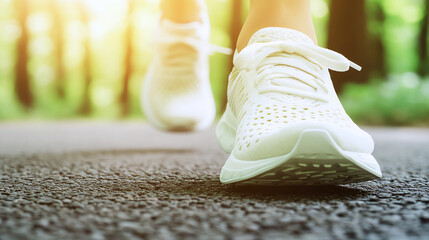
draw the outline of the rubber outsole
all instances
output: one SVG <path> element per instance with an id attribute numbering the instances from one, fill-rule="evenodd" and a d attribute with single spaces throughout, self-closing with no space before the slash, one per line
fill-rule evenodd
<path id="1" fill-rule="evenodd" d="M 292 158 L 281 165 L 247 180 L 236 183 L 239 184 L 266 185 L 330 185 L 354 183 L 367 181 L 380 178 L 377 175 L 370 173 L 347 159 L 308 159 Z"/>

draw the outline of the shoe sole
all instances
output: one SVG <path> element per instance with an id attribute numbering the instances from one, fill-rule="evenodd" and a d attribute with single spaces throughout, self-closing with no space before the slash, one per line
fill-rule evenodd
<path id="1" fill-rule="evenodd" d="M 323 129 L 311 128 L 302 131 L 294 147 L 290 153 L 280 156 L 259 160 L 253 160 L 249 161 L 237 159 L 232 152 L 221 171 L 220 178 L 221 182 L 227 184 L 234 183 L 264 185 L 324 185 L 343 184 L 361 182 L 381 178 L 382 174 L 379 166 L 374 157 L 370 154 L 345 151 L 341 149 L 327 130 Z M 223 136 L 224 149 L 228 151 L 230 148 L 232 134 L 225 134 L 225 131 L 230 131 L 234 128 L 229 124 L 225 124 L 225 118 L 222 119 L 218 126 L 224 126 L 217 130 L 219 143 Z M 225 126 L 230 126 L 226 130 Z"/>

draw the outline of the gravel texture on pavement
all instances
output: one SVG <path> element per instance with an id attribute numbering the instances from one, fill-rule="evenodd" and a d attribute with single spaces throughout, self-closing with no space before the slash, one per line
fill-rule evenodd
<path id="1" fill-rule="evenodd" d="M 157 131 L 145 124 L 132 122 L 112 123 L 82 122 L 60 123 L 4 123 L 0 125 L 0 239 L 218 239 L 429 239 L 429 129 L 397 128 L 366 128 L 374 138 L 376 145 L 375 156 L 380 163 L 384 175 L 381 180 L 340 186 L 314 186 L 266 187 L 223 185 L 218 180 L 219 171 L 228 155 L 217 146 L 213 128 L 201 132 L 189 134 L 169 134 Z"/>

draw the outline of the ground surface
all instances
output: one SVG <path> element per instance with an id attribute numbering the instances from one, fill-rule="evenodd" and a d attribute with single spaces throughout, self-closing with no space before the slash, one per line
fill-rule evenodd
<path id="1" fill-rule="evenodd" d="M 359 184 L 327 187 L 250 187 L 226 186 L 219 183 L 218 173 L 227 156 L 216 144 L 213 129 L 190 135 L 160 133 L 143 124 L 135 123 L 21 123 L 0 125 L 0 239 L 247 239 L 429 239 L 429 130 L 372 128 L 367 129 L 374 137 L 376 144 L 375 156 L 381 164 L 384 175 L 382 180 Z"/>

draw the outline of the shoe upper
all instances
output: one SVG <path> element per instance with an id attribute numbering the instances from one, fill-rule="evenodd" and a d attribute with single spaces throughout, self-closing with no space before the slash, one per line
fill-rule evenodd
<path id="1" fill-rule="evenodd" d="M 302 130 L 311 128 L 324 129 L 328 131 L 340 147 L 346 151 L 365 153 L 372 153 L 374 144 L 372 138 L 355 124 L 345 112 L 335 92 L 328 69 L 339 71 L 346 71 L 352 66 L 360 71 L 360 67 L 351 62 L 341 55 L 333 51 L 316 46 L 309 37 L 297 31 L 283 28 L 266 28 L 258 31 L 251 39 L 248 46 L 234 56 L 234 68 L 229 78 L 228 97 L 228 105 L 237 120 L 237 127 L 233 153 L 238 159 L 255 160 L 282 155 L 290 152 L 295 145 Z"/>

